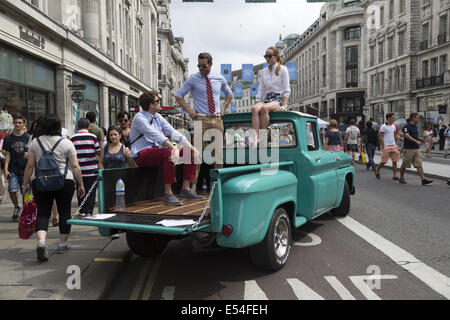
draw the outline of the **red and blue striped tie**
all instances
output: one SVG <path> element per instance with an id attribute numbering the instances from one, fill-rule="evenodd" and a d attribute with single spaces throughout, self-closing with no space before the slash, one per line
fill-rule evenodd
<path id="1" fill-rule="evenodd" d="M 212 88 L 210 80 L 208 76 L 206 76 L 206 87 L 209 111 L 212 114 L 216 113 L 215 112 L 215 105 L 213 95 Z"/>

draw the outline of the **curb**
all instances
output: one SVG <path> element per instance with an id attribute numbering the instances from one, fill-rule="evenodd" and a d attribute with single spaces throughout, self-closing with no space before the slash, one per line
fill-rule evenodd
<path id="1" fill-rule="evenodd" d="M 132 254 L 128 247 L 125 237 L 125 233 L 122 233 L 120 239 L 115 240 L 111 240 L 108 244 L 89 264 L 86 270 L 83 271 L 81 275 L 81 290 L 68 290 L 65 294 L 65 299 L 76 300 L 101 300 L 105 299 L 111 291 L 117 279 L 120 275 L 128 262 Z"/>
<path id="2" fill-rule="evenodd" d="M 423 173 L 426 178 L 430 178 L 445 181 L 449 181 L 450 179 L 449 177 L 441 176 L 434 174 Z M 407 168 L 405 173 L 413 174 L 419 176 L 419 174 L 416 169 Z M 391 165 L 384 164 L 383 168 L 387 168 L 391 170 L 393 170 Z M 400 167 L 399 166 L 397 169 L 398 173 L 400 169 Z M 361 166 L 363 166 L 362 163 Z"/>

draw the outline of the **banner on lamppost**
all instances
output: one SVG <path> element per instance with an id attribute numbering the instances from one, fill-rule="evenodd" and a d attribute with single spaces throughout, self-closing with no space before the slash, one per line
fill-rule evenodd
<path id="1" fill-rule="evenodd" d="M 286 62 L 286 66 L 288 70 L 289 74 L 290 84 L 296 84 L 297 82 L 297 68 L 298 70 L 297 62 Z"/>
<path id="2" fill-rule="evenodd" d="M 242 99 L 242 84 L 234 84 L 234 99 Z"/>
<path id="3" fill-rule="evenodd" d="M 221 73 L 225 78 L 229 85 L 232 81 L 232 70 L 231 72 L 232 65 L 230 64 L 221 64 Z"/>
<path id="4" fill-rule="evenodd" d="M 236 111 L 236 104 L 230 104 L 231 109 L 231 113 L 235 113 Z"/>
<path id="5" fill-rule="evenodd" d="M 256 84 L 251 85 L 250 90 L 250 98 L 255 98 L 258 92 L 258 83 L 254 83 Z"/>
<path id="6" fill-rule="evenodd" d="M 253 64 L 243 64 L 242 67 L 242 84 L 247 85 L 249 85 L 253 84 Z"/>

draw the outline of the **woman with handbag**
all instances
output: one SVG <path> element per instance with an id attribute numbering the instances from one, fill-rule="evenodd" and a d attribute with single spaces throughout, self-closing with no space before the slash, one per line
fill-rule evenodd
<path id="1" fill-rule="evenodd" d="M 61 121 L 54 115 L 46 115 L 40 117 L 38 121 L 38 128 L 35 134 L 35 138 L 31 143 L 28 152 L 28 159 L 24 177 L 23 193 L 30 192 L 30 179 L 36 167 L 35 179 L 32 182 L 33 193 L 37 207 L 37 216 L 35 228 L 37 234 L 38 242 L 36 250 L 37 254 L 37 259 L 41 262 L 47 261 L 49 257 L 45 243 L 48 226 L 54 200 L 56 201 L 60 218 L 59 225 L 60 237 L 56 252 L 63 253 L 70 247 L 67 242 L 71 228 L 67 223 L 71 215 L 71 205 L 73 194 L 75 190 L 74 177 L 78 185 L 78 196 L 84 196 L 85 192 L 80 169 L 75 148 L 71 141 L 61 137 Z M 52 150 L 60 173 L 65 179 L 60 189 L 53 191 L 43 191 L 38 188 L 38 167 L 37 165 L 44 154 L 44 149 L 47 151 Z"/>

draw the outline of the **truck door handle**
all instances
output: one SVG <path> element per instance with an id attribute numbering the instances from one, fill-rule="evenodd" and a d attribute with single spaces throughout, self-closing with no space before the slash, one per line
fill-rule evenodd
<path id="1" fill-rule="evenodd" d="M 316 158 L 315 160 L 316 162 L 320 162 L 321 158 Z"/>
<path id="2" fill-rule="evenodd" d="M 341 160 L 340 157 L 336 157 L 336 161 L 340 161 Z"/>

